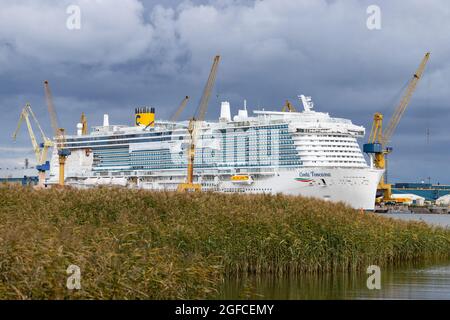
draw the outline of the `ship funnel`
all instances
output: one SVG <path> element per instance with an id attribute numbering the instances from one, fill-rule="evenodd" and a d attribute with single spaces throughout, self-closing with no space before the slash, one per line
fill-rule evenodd
<path id="1" fill-rule="evenodd" d="M 137 126 L 150 127 L 154 127 L 155 119 L 155 108 L 151 107 L 143 107 L 139 108 L 135 108 L 135 125 Z"/>
<path id="2" fill-rule="evenodd" d="M 82 133 L 83 129 L 82 131 L 83 128 L 83 124 L 82 123 L 78 123 L 77 126 L 77 136 L 82 136 L 83 132 Z"/>
<path id="3" fill-rule="evenodd" d="M 245 108 L 244 110 L 238 110 L 238 117 L 242 120 L 246 120 L 248 117 L 248 112 Z"/>
<path id="4" fill-rule="evenodd" d="M 221 102 L 221 107 L 220 116 L 219 120 L 226 121 L 231 121 L 231 117 L 230 104 L 228 101 L 225 101 Z"/>
<path id="5" fill-rule="evenodd" d="M 108 114 L 104 114 L 103 125 L 104 126 L 106 127 L 109 126 L 109 116 Z"/>

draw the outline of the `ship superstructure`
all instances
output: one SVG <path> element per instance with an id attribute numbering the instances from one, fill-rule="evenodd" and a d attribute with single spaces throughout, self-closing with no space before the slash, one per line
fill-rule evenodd
<path id="1" fill-rule="evenodd" d="M 194 179 L 207 191 L 250 193 L 278 193 L 307 196 L 332 201 L 342 201 L 356 208 L 373 210 L 377 185 L 383 172 L 368 165 L 356 140 L 365 136 L 365 127 L 354 125 L 350 120 L 330 117 L 327 113 L 315 111 L 311 98 L 302 95 L 298 97 L 304 107 L 302 112 L 254 111 L 250 117 L 246 106 L 231 118 L 230 103 L 222 101 L 220 116 L 217 122 L 204 121 L 200 123 L 195 152 Z M 89 134 L 83 135 L 79 127 L 77 135 L 66 136 L 65 147 L 72 152 L 66 160 L 65 184 L 83 187 L 91 187 L 99 185 L 118 185 L 131 188 L 140 188 L 156 190 L 174 190 L 186 179 L 187 151 L 189 145 L 188 122 L 155 121 L 155 110 L 151 108 L 137 108 L 135 114 L 136 126 L 110 125 L 106 114 L 103 126 L 93 127 Z M 58 159 L 54 152 L 52 162 L 49 183 L 56 183 L 58 175 Z"/>

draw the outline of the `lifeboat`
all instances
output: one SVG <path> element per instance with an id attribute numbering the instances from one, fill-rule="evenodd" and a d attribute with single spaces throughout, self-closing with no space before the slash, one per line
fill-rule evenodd
<path id="1" fill-rule="evenodd" d="M 239 184 L 250 185 L 254 182 L 253 178 L 249 175 L 235 175 L 231 177 L 231 180 L 233 184 Z"/>

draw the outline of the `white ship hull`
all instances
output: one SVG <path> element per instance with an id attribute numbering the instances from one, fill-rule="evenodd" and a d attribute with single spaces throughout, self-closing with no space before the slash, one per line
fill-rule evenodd
<path id="1" fill-rule="evenodd" d="M 275 194 L 280 193 L 288 195 L 311 197 L 328 201 L 337 202 L 342 202 L 354 208 L 358 209 L 373 210 L 376 193 L 377 185 L 382 175 L 383 171 L 374 169 L 364 168 L 306 168 L 293 171 L 280 172 L 274 176 L 255 181 L 254 185 L 235 187 L 232 182 L 222 182 L 219 191 L 226 191 L 230 189 L 239 189 L 244 192 L 259 193 L 268 193 Z"/>
<path id="2" fill-rule="evenodd" d="M 356 209 L 373 210 L 377 187 L 383 172 L 382 170 L 366 168 L 304 168 L 285 171 L 281 170 L 276 173 L 256 177 L 252 174 L 252 184 L 237 184 L 228 177 L 223 177 L 213 182 L 202 183 L 203 190 L 229 193 L 274 194 L 281 194 L 308 197 L 334 202 L 342 202 Z M 163 191 L 175 191 L 178 185 L 184 179 L 161 179 L 161 181 L 131 183 L 125 178 L 99 178 L 95 177 L 78 180 L 68 180 L 67 184 L 79 187 L 116 186 Z"/>
<path id="3" fill-rule="evenodd" d="M 221 182 L 218 191 L 225 192 L 237 192 L 281 194 L 307 197 L 311 197 L 327 201 L 338 202 L 342 202 L 356 209 L 374 210 L 374 200 L 376 196 L 377 185 L 383 173 L 383 170 L 364 168 L 303 168 L 293 171 L 280 171 L 272 176 L 264 178 L 256 179 L 252 185 L 246 186 L 237 186 L 232 181 Z"/>

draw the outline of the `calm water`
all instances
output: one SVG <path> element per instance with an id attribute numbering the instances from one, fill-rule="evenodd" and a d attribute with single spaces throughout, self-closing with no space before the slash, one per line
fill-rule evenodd
<path id="1" fill-rule="evenodd" d="M 218 299 L 450 299 L 450 261 L 433 262 L 411 265 L 394 268 L 381 268 L 381 290 L 369 290 L 366 284 L 368 275 L 364 273 L 357 273 L 351 274 L 345 273 L 330 275 L 309 275 L 291 276 L 282 278 L 270 276 L 250 276 L 243 278 L 234 278 L 226 280 L 219 295 Z M 446 227 L 450 227 L 450 215 L 412 214 L 402 214 L 386 214 L 386 216 L 400 219 L 419 220 L 432 224 Z"/>
<path id="2" fill-rule="evenodd" d="M 395 269 L 381 269 L 381 290 L 369 290 L 366 285 L 368 275 L 363 273 L 357 274 L 313 275 L 292 276 L 283 278 L 254 276 L 240 279 L 230 279 L 224 282 L 219 299 L 294 299 L 298 300 L 305 299 L 450 299 L 450 261 L 443 263 L 411 266 Z"/>
<path id="3" fill-rule="evenodd" d="M 429 224 L 445 227 L 450 227 L 450 214 L 421 214 L 399 213 L 390 213 L 388 214 L 379 214 L 386 217 L 389 217 L 404 220 L 421 221 L 425 222 Z"/>

